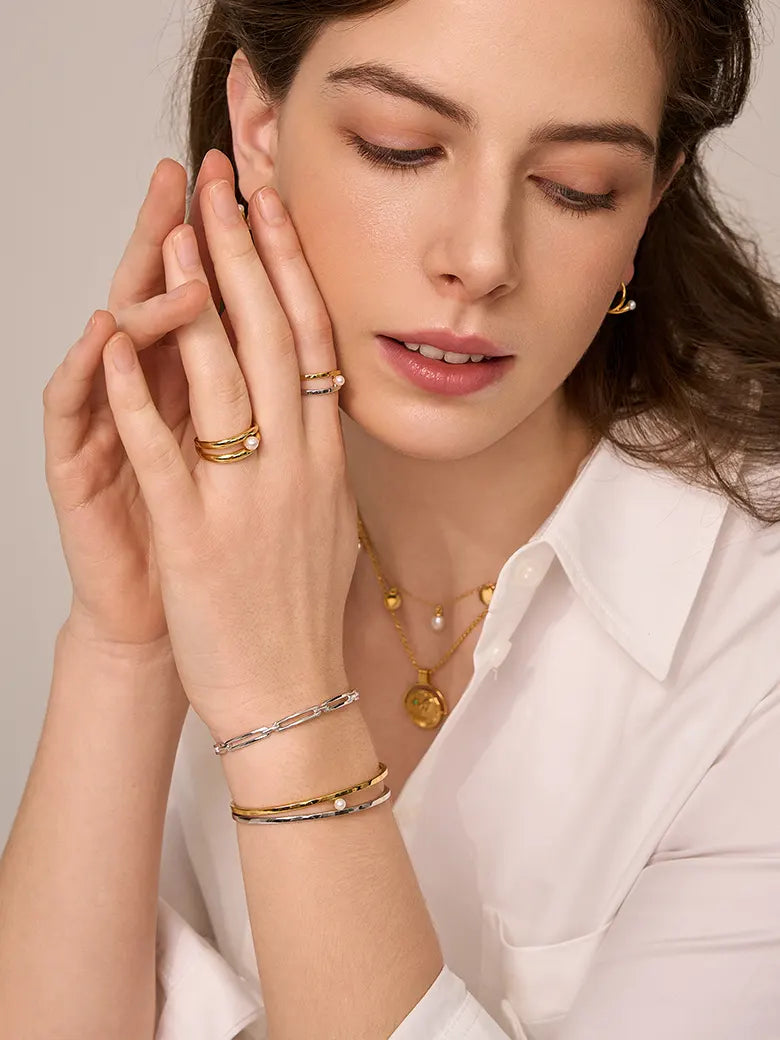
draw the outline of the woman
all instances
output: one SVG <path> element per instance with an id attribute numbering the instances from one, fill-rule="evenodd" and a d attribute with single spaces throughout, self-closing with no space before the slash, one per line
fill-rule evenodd
<path id="1" fill-rule="evenodd" d="M 291 3 L 222 0 L 209 9 L 192 74 L 190 130 L 192 193 L 177 162 L 159 164 L 103 309 L 45 389 L 47 474 L 75 589 L 71 613 L 58 636 L 51 698 L 39 750 L 1 867 L 0 1036 L 430 1040 L 776 1037 L 780 1032 L 780 828 L 773 794 L 780 780 L 780 505 L 780 346 L 777 287 L 714 208 L 698 153 L 707 134 L 739 113 L 750 77 L 752 16 L 748 2 L 602 0 L 589 4 L 424 0 Z"/>

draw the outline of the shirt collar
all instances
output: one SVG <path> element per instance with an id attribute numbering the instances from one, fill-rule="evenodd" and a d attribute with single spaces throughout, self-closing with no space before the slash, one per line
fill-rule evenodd
<path id="1" fill-rule="evenodd" d="M 546 541 L 555 552 L 573 587 L 598 621 L 631 656 L 660 682 L 669 674 L 673 656 L 700 585 L 729 503 L 724 495 L 693 486 L 658 466 L 635 462 L 603 439 L 581 465 L 573 484 L 531 541 Z"/>

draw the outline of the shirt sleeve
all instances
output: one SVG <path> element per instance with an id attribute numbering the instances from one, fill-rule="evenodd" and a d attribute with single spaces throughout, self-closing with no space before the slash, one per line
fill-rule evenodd
<path id="1" fill-rule="evenodd" d="M 770 1040 L 780 1037 L 780 686 L 761 701 L 720 754 L 686 802 L 615 916 L 565 1020 L 554 1033 L 555 1040 L 608 1040 L 732 1040 L 736 1037 Z"/>
<path id="2" fill-rule="evenodd" d="M 212 928 L 201 892 L 186 846 L 176 803 L 171 799 L 166 812 L 158 903 L 156 946 L 157 1015 L 155 1040 L 266 1040 L 265 1018 L 262 1002 L 253 986 L 236 972 L 216 947 Z"/>
<path id="3" fill-rule="evenodd" d="M 266 1016 L 261 994 L 254 979 L 248 980 L 235 971 L 219 948 L 198 879 L 187 846 L 176 785 L 187 780 L 176 773 L 166 809 L 159 886 L 156 947 L 157 1019 L 154 1040 L 267 1040 Z M 507 1036 L 467 990 L 462 979 L 445 966 L 433 984 L 388 1040 L 472 1040 L 507 1040 Z"/>
<path id="4" fill-rule="evenodd" d="M 393 1032 L 387 1040 L 508 1040 L 508 1036 L 467 988 L 463 980 L 445 964 L 436 979 L 420 1000 Z M 526 1040 L 521 1031 L 513 1040 Z"/>
<path id="5" fill-rule="evenodd" d="M 217 946 L 205 902 L 189 855 L 174 792 L 167 806 L 162 851 L 157 925 L 156 962 L 158 1019 L 153 1040 L 267 1040 L 264 1006 L 256 989 L 232 968 Z M 435 982 L 387 1040 L 479 1040 L 507 1040 L 507 1036 L 466 988 L 464 981 L 445 965 Z"/>
<path id="6" fill-rule="evenodd" d="M 175 802 L 170 801 L 166 815 L 157 922 L 157 969 L 158 1019 L 153 1040 L 267 1040 L 263 1006 L 246 980 L 234 971 L 216 947 L 211 924 L 187 850 Z M 506 1035 L 467 989 L 462 979 L 445 965 L 435 982 L 387 1040 L 477 1040 L 508 1040 Z"/>

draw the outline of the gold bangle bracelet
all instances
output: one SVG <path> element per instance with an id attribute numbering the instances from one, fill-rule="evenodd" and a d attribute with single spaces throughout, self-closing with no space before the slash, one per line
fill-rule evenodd
<path id="1" fill-rule="evenodd" d="M 372 778 L 352 786 L 317 797 L 286 804 L 262 808 L 240 807 L 231 801 L 231 811 L 247 817 L 266 817 L 296 809 L 326 802 L 335 802 L 347 795 L 374 785 L 380 781 L 384 780 L 388 773 L 388 768 L 384 763 L 379 762 L 379 772 Z M 341 806 L 336 808 L 344 808 L 346 802 Z"/>

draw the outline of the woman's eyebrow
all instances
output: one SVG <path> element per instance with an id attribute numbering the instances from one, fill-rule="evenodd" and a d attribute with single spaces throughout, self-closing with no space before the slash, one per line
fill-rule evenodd
<path id="1" fill-rule="evenodd" d="M 472 133 L 480 127 L 477 113 L 472 109 L 440 93 L 384 63 L 366 62 L 355 65 L 343 65 L 328 71 L 322 93 L 330 94 L 346 85 L 378 91 L 410 100 L 433 111 Z M 601 142 L 615 144 L 639 153 L 645 162 L 654 162 L 656 155 L 656 144 L 648 134 L 635 124 L 621 121 L 585 123 L 567 123 L 550 121 L 532 130 L 530 144 L 557 142 Z"/>

